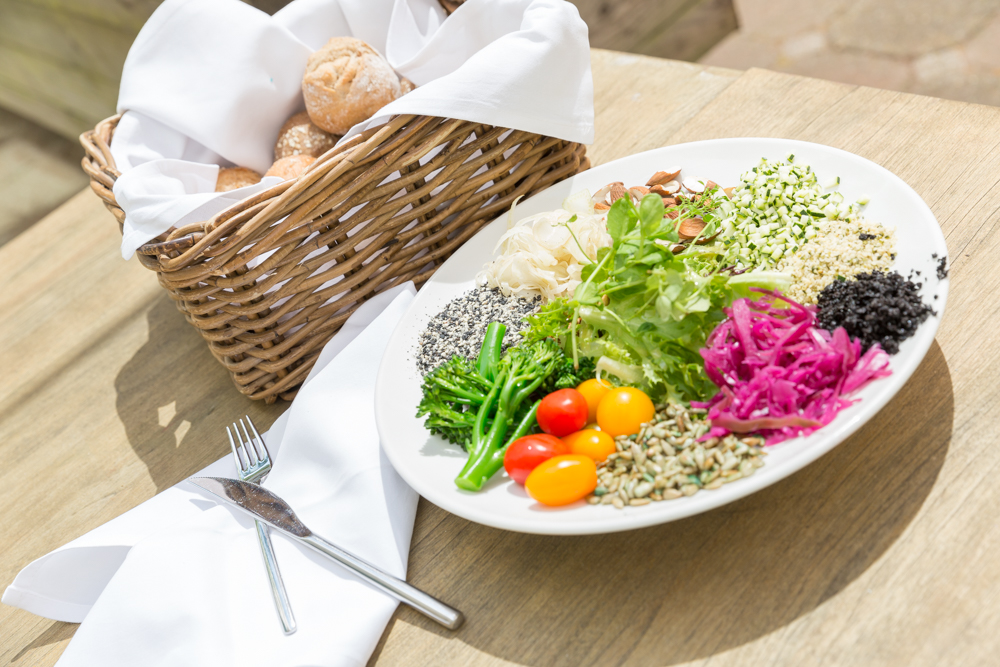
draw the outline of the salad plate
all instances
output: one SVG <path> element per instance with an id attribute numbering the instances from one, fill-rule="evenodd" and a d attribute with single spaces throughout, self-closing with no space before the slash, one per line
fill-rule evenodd
<path id="1" fill-rule="evenodd" d="M 810 165 L 821 179 L 840 177 L 839 189 L 847 201 L 869 198 L 864 217 L 896 230 L 896 257 L 893 270 L 922 282 L 921 296 L 935 311 L 890 359 L 891 376 L 873 381 L 854 396 L 858 401 L 840 412 L 832 422 L 809 435 L 766 447 L 765 465 L 750 477 L 687 497 L 621 509 L 578 502 L 564 507 L 546 507 L 533 500 L 501 470 L 478 492 L 461 491 L 453 481 L 467 459 L 464 451 L 427 431 L 415 412 L 421 397 L 421 376 L 416 363 L 418 340 L 428 323 L 445 305 L 476 286 L 476 276 L 493 257 L 497 241 L 507 229 L 507 213 L 488 225 L 447 260 L 421 290 L 391 338 L 378 372 L 375 407 L 378 428 L 384 453 L 404 480 L 430 502 L 465 519 L 498 528 L 529 533 L 563 535 L 604 533 L 645 527 L 695 515 L 737 500 L 787 477 L 837 446 L 880 412 L 912 375 L 931 346 L 945 308 L 949 280 L 935 278 L 938 259 L 948 255 L 943 234 L 930 208 L 906 183 L 886 169 L 860 156 L 827 146 L 792 140 L 761 138 L 733 138 L 674 145 L 626 157 L 585 171 L 518 203 L 513 220 L 559 208 L 566 197 L 585 189 L 593 193 L 610 182 L 644 183 L 650 174 L 675 164 L 683 167 L 685 178 L 710 179 L 723 186 L 738 184 L 741 174 L 756 165 L 761 158 L 778 159 L 794 153 L 796 162 Z"/>

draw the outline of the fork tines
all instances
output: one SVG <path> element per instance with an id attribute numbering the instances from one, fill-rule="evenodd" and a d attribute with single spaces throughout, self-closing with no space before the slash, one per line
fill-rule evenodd
<path id="1" fill-rule="evenodd" d="M 243 419 L 236 423 L 226 429 L 238 470 L 244 472 L 251 468 L 266 464 L 269 460 L 269 455 L 262 439 L 249 416 L 244 417 L 255 437 L 251 438 Z M 243 434 L 239 433 L 242 427 Z M 235 440 L 232 433 L 235 432 Z"/>

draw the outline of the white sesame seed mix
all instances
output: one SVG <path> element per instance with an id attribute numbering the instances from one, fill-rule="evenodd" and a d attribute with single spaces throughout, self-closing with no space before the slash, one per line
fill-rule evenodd
<path id="1" fill-rule="evenodd" d="M 507 328 L 503 343 L 504 350 L 520 341 L 520 332 L 528 326 L 523 318 L 536 312 L 541 304 L 541 298 L 528 299 L 504 296 L 500 290 L 486 287 L 478 287 L 449 302 L 442 311 L 432 318 L 418 340 L 414 353 L 418 369 L 424 376 L 456 354 L 473 360 L 478 356 L 489 322 L 501 321 Z"/>

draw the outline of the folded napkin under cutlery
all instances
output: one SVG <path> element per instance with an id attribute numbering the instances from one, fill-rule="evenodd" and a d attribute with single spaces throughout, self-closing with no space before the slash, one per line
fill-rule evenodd
<path id="1" fill-rule="evenodd" d="M 453 630 L 461 626 L 465 618 L 461 613 L 433 597 L 317 535 L 302 523 L 289 505 L 271 491 L 254 483 L 234 479 L 211 477 L 193 477 L 189 481 L 254 517 L 351 570 L 376 587 L 442 625 Z"/>
<path id="2" fill-rule="evenodd" d="M 233 664 L 280 666 L 366 664 L 398 602 L 334 563 L 273 530 L 274 546 L 299 624 L 298 633 L 285 635 L 277 623 L 251 516 L 215 502 L 187 481 L 27 566 L 4 593 L 3 602 L 51 618 L 82 623 L 61 659 L 59 665 L 135 666 L 180 665 L 191 667 Z M 275 464 L 265 486 L 289 502 L 308 527 L 385 571 L 404 580 L 417 497 L 392 468 L 379 447 L 374 414 L 375 376 L 390 335 L 413 299 L 416 290 L 409 283 L 373 298 L 363 305 L 327 345 L 298 396 L 266 436 Z M 231 454 L 198 474 L 223 477 L 236 477 Z"/>

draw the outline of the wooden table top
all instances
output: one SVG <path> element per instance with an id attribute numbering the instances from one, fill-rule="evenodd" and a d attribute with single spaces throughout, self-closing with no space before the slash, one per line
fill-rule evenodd
<path id="1" fill-rule="evenodd" d="M 759 70 L 744 73 L 594 50 L 597 141 L 589 152 L 595 164 L 667 144 L 718 137 L 771 136 L 820 142 L 857 153 L 896 172 L 928 202 L 944 229 L 951 255 L 951 296 L 936 342 L 909 383 L 881 413 L 849 440 L 804 470 L 750 497 L 700 516 L 652 528 L 604 536 L 555 537 L 515 534 L 473 524 L 421 501 L 411 551 L 408 579 L 466 612 L 468 623 L 456 633 L 443 631 L 405 607 L 396 612 L 370 662 L 374 665 L 886 665 L 995 664 L 1000 644 L 1000 542 L 997 425 L 1000 421 L 1000 315 L 990 302 L 1000 290 L 998 215 L 1000 208 L 1000 109 L 839 84 Z M 228 452 L 219 434 L 232 416 L 245 411 L 265 427 L 285 408 L 249 402 L 240 395 L 148 271 L 119 257 L 117 226 L 92 193 L 85 191 L 0 250 L 0 369 L 0 509 L 0 586 L 7 586 L 25 564 L 114 517 Z M 0 605 L 0 660 L 3 664 L 52 665 L 77 628 Z"/>

